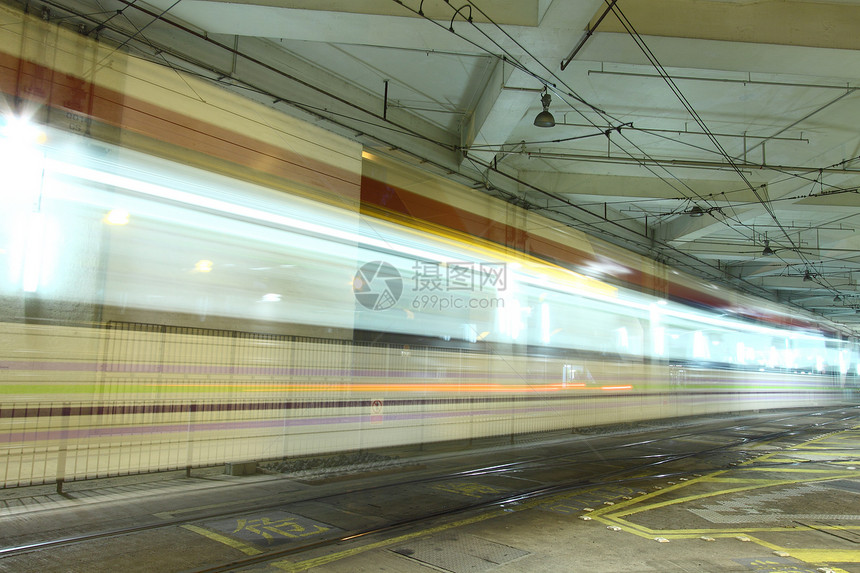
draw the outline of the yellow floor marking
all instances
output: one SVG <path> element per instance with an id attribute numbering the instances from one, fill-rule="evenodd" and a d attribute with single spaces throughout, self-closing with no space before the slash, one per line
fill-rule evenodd
<path id="1" fill-rule="evenodd" d="M 743 467 L 749 464 L 765 461 L 815 464 L 820 462 L 816 460 L 788 458 L 792 450 L 799 453 L 804 450 L 826 450 L 825 444 L 860 436 L 852 435 L 846 436 L 846 432 L 836 437 L 831 434 L 814 439 L 785 451 L 762 455 L 731 470 L 718 471 L 688 482 L 667 488 L 609 507 L 598 509 L 588 515 L 597 522 L 608 525 L 618 525 L 625 531 L 641 537 L 650 538 L 657 535 L 671 539 L 690 539 L 706 534 L 715 538 L 726 538 L 744 534 L 757 544 L 773 551 L 785 551 L 793 557 L 818 567 L 830 563 L 860 563 L 860 550 L 795 549 L 781 547 L 754 537 L 749 533 L 776 532 L 786 532 L 785 527 L 770 527 L 766 528 L 655 530 L 628 521 L 623 517 L 652 509 L 712 497 L 775 486 L 856 477 L 857 471 L 846 471 L 841 468 L 775 468 Z M 698 481 L 703 483 L 748 484 L 744 486 L 641 505 L 643 501 L 651 500 L 682 487 L 688 487 Z M 769 479 L 734 477 L 723 477 L 727 472 L 737 473 L 747 471 L 771 472 L 788 474 L 808 474 L 804 480 L 798 475 L 796 479 Z M 818 529 L 831 530 L 860 530 L 860 526 L 827 526 Z M 848 573 L 843 570 L 829 566 L 832 573 Z M 818 476 L 808 476 L 815 473 L 822 474 Z M 847 465 L 851 461 L 839 462 Z"/>
<path id="2" fill-rule="evenodd" d="M 701 479 L 701 483 L 715 484 L 728 483 L 746 483 L 750 484 L 763 483 L 771 483 L 776 478 L 771 478 L 755 476 L 745 477 L 715 477 L 711 478 L 707 476 Z M 841 473 L 845 473 L 843 469 Z"/>
<path id="3" fill-rule="evenodd" d="M 811 477 L 796 479 L 777 479 L 764 481 L 758 480 L 750 485 L 725 489 L 718 491 L 706 492 L 644 505 L 627 510 L 623 507 L 624 511 L 618 511 L 620 504 L 598 509 L 592 513 L 592 517 L 599 515 L 610 514 L 620 516 L 624 516 L 649 510 L 723 495 L 783 485 L 792 485 L 800 483 L 807 483 L 832 480 L 834 476 Z M 660 490 L 651 494 L 630 500 L 630 502 L 635 502 L 684 487 L 691 482 L 681 484 Z M 854 473 L 842 473 L 846 477 L 855 477 Z"/>
<path id="4" fill-rule="evenodd" d="M 834 449 L 841 449 L 845 447 L 845 443 L 821 443 L 816 445 L 805 446 L 794 449 L 794 451 L 803 452 L 820 452 L 829 450 Z"/>
<path id="5" fill-rule="evenodd" d="M 794 472 L 799 473 L 839 473 L 849 475 L 853 474 L 846 474 L 846 470 L 838 468 L 815 469 L 811 468 L 807 469 L 803 468 L 739 468 L 745 471 L 774 472 L 775 473 L 790 473 Z M 810 463 L 816 463 L 815 461 Z"/>
<path id="6" fill-rule="evenodd" d="M 764 527 L 729 528 L 675 529 L 651 529 L 645 526 L 633 523 L 613 515 L 593 517 L 594 520 L 607 525 L 620 525 L 624 531 L 642 536 L 650 537 L 658 535 L 674 539 L 682 539 L 700 536 L 706 534 L 713 537 L 731 537 L 743 534 L 753 533 L 786 532 L 787 530 L 785 526 Z M 849 528 L 860 530 L 860 526 L 819 526 L 816 530 L 825 531 L 841 531 Z M 808 527 L 798 527 L 797 530 L 808 531 L 812 529 Z"/>
<path id="7" fill-rule="evenodd" d="M 497 510 L 485 514 L 415 532 L 353 548 L 340 552 L 294 563 L 285 561 L 272 563 L 273 566 L 291 573 L 305 571 L 311 568 L 354 556 L 370 550 L 389 546 L 420 537 L 498 517 L 504 514 L 501 510 Z M 518 511 L 525 508 L 519 507 Z"/>
<path id="8" fill-rule="evenodd" d="M 662 501 L 628 509 L 625 506 L 624 511 L 618 511 L 618 505 L 601 508 L 590 514 L 593 517 L 600 515 L 609 514 L 620 516 L 624 516 L 664 507 L 717 496 L 742 492 L 780 485 L 792 485 L 798 483 L 807 483 L 811 481 L 821 481 L 829 478 L 815 478 L 799 480 L 771 480 L 763 483 L 759 482 L 746 486 L 730 488 L 712 492 L 706 492 Z M 674 491 L 683 487 L 688 487 L 686 483 L 669 487 L 631 501 L 639 501 L 652 498 L 665 493 Z"/>
<path id="9" fill-rule="evenodd" d="M 752 536 L 748 536 L 751 542 L 753 542 L 772 551 L 786 552 L 793 558 L 803 561 L 813 566 L 818 567 L 827 565 L 827 569 L 833 573 L 848 573 L 847 571 L 829 565 L 830 562 L 845 563 L 853 563 L 852 558 L 859 557 L 860 551 L 852 550 L 830 550 L 798 549 L 782 547 Z"/>
<path id="10" fill-rule="evenodd" d="M 222 543 L 239 550 L 248 555 L 257 555 L 264 552 L 238 540 L 222 535 L 194 525 L 183 525 L 182 527 L 190 531 L 197 533 L 215 541 Z"/>
<path id="11" fill-rule="evenodd" d="M 595 521 L 605 524 L 620 524 L 625 531 L 643 537 L 651 537 L 657 533 L 673 539 L 695 538 L 707 533 L 714 537 L 729 538 L 742 534 L 748 535 L 751 541 L 774 551 L 786 551 L 807 562 L 817 559 L 823 561 L 850 562 L 859 551 L 791 550 L 774 545 L 749 535 L 750 532 L 786 532 L 785 527 L 726 529 L 653 530 L 627 521 L 621 517 L 652 509 L 722 495 L 776 486 L 830 480 L 836 476 L 855 477 L 855 473 L 837 469 L 769 468 L 747 468 L 739 466 L 730 470 L 719 470 L 698 478 L 598 509 L 589 514 Z M 336 553 L 293 563 L 288 561 L 274 562 L 273 566 L 285 571 L 299 572 L 354 556 L 372 550 L 397 544 L 402 542 L 497 517 L 503 514 L 498 510 L 489 513 L 350 549 Z M 699 482 L 706 483 L 745 483 L 749 485 L 649 504 L 639 507 L 630 507 Z M 727 473 L 742 470 L 806 473 L 823 472 L 827 477 L 799 479 L 726 478 L 718 477 Z M 547 506 L 564 501 L 580 493 L 560 495 L 520 505 L 515 511 L 520 511 L 542 505 Z M 786 451 L 757 456 L 758 461 L 777 459 L 794 463 L 810 461 L 796 459 L 774 458 L 779 455 L 786 456 Z M 791 449 L 796 450 L 829 436 L 823 436 Z M 840 528 L 860 529 L 859 525 Z M 833 569 L 834 573 L 846 573 L 838 569 Z"/>
<path id="12" fill-rule="evenodd" d="M 836 549 L 790 549 L 784 549 L 794 557 L 808 563 L 826 563 L 830 562 L 843 563 L 860 563 L 860 550 Z"/>

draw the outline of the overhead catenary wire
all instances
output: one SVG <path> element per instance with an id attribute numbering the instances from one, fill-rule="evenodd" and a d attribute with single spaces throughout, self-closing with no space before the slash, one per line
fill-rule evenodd
<path id="1" fill-rule="evenodd" d="M 627 150 L 611 140 L 610 135 L 614 131 L 621 135 L 622 122 L 596 106 L 588 102 L 584 102 L 601 117 L 617 124 L 603 129 L 564 98 L 568 94 L 578 101 L 585 101 L 568 84 L 534 55 L 487 14 L 472 2 L 468 0 L 490 23 L 498 29 L 511 41 L 541 67 L 553 81 L 543 79 L 538 73 L 530 72 L 532 76 L 541 81 L 547 88 L 551 89 L 584 119 L 604 135 L 623 152 L 635 160 L 634 156 Z M 673 184 L 651 168 L 646 164 L 639 162 L 641 167 L 645 168 L 669 186 L 675 188 Z M 667 174 L 678 183 L 689 190 L 695 196 L 695 190 L 668 171 L 664 169 Z M 646 152 L 622 134 L 622 138 L 644 155 L 649 156 Z M 497 46 L 501 48 L 499 44 L 484 34 L 487 38 Z M 562 85 L 567 91 L 566 93 L 558 88 Z M 506 50 L 506 55 L 512 57 Z"/>
<path id="2" fill-rule="evenodd" d="M 249 55 L 244 53 L 237 49 L 217 41 L 182 24 L 175 22 L 161 15 L 160 20 L 213 45 L 264 67 L 302 85 L 318 91 L 323 91 L 318 88 L 256 59 Z M 377 120 L 382 120 L 381 116 L 327 92 L 325 95 L 349 105 Z M 447 144 L 442 143 L 409 129 L 400 128 L 401 133 L 416 137 L 437 145 L 448 147 Z M 152 11 L 134 4 L 129 0 L 118 0 L 118 1 L 150 15 L 156 16 Z M 374 126 L 389 130 L 398 124 L 390 122 L 374 123 Z M 322 118 L 332 120 L 329 115 L 336 115 L 328 110 L 322 110 L 314 114 Z M 593 226 L 594 231 L 608 237 L 612 237 L 614 233 Z M 299 109 L 310 110 L 310 105 L 293 102 Z M 288 101 L 271 93 L 265 92 L 280 101 Z M 425 163 L 429 163 L 425 157 L 416 156 Z M 591 217 L 600 217 L 593 213 L 587 212 Z M 624 232 L 635 232 L 625 227 Z M 439 165 L 440 168 L 447 170 L 449 168 Z M 623 241 L 623 237 L 619 235 L 617 239 Z M 610 224 L 615 224 L 609 220 L 604 220 Z M 349 116 L 350 121 L 354 121 L 353 117 Z M 574 206 L 571 202 L 568 206 Z M 508 174 L 503 174 L 508 178 Z"/>
<path id="3" fill-rule="evenodd" d="M 668 170 L 666 165 L 661 163 L 648 154 L 638 145 L 623 134 L 622 129 L 626 124 L 622 124 L 610 115 L 606 113 L 606 118 L 615 121 L 618 125 L 614 129 L 630 144 L 644 155 L 645 159 L 636 158 L 627 150 L 620 146 L 614 140 L 613 143 L 636 163 L 646 168 L 674 189 L 679 190 L 673 184 L 648 167 L 646 161 L 653 163 L 661 168 L 674 179 L 680 183 L 691 192 L 691 194 L 701 202 L 709 205 L 709 212 L 718 208 L 717 206 L 709 204 L 706 197 L 700 194 L 687 184 L 681 180 Z M 734 224 L 726 226 L 734 232 L 740 234 L 750 241 L 754 241 L 754 229 L 744 223 L 736 214 L 728 215 L 723 213 L 727 220 L 731 220 Z M 746 229 L 750 231 L 750 235 L 743 235 L 741 229 Z M 554 76 L 553 72 L 544 66 L 545 69 Z M 690 200 L 693 198 L 685 195 L 686 200 Z M 610 7 L 615 5 L 610 2 Z M 728 206 L 725 208 L 732 208 Z"/>
<path id="4" fill-rule="evenodd" d="M 762 205 L 777 225 L 782 228 L 781 224 L 767 201 L 762 198 L 758 190 L 746 177 L 733 159 L 731 155 L 726 152 L 722 145 L 706 124 L 656 57 L 617 4 L 612 4 L 612 9 L 625 29 L 652 65 L 657 71 L 702 131 L 706 133 L 708 138 L 719 152 L 732 167 L 741 179 L 757 197 Z M 784 232 L 787 240 L 795 247 L 794 243 L 788 233 Z"/>
<path id="5" fill-rule="evenodd" d="M 527 66 L 521 63 L 507 50 L 483 31 L 473 22 L 468 22 L 494 45 L 502 51 L 504 55 L 498 57 L 503 61 L 511 64 L 540 81 L 545 86 L 562 98 L 568 95 L 587 106 L 604 117 L 612 119 L 620 123 L 598 107 L 586 101 L 569 87 L 538 59 L 534 56 L 514 38 L 473 2 L 466 2 L 476 8 L 478 12 L 540 66 L 556 81 L 551 81 L 544 79 L 539 75 L 529 70 Z M 421 12 L 408 7 L 400 0 L 393 1 L 437 26 L 442 27 L 442 25 Z M 449 32 L 456 34 L 461 38 L 492 55 L 495 55 L 484 47 L 456 32 L 452 25 L 447 28 Z M 576 111 L 581 117 L 599 129 L 599 127 L 577 108 L 573 105 L 569 106 Z M 674 186 L 646 165 L 641 165 L 656 176 L 674 188 Z M 695 195 L 694 190 L 671 174 L 679 183 L 686 187 Z M 558 89 L 558 85 L 562 85 L 569 91 L 566 93 Z M 600 134 L 608 136 L 608 130 L 600 130 Z M 624 152 L 630 154 L 625 148 L 619 148 Z M 668 245 L 663 246 L 667 248 L 672 248 Z M 640 152 L 645 153 L 641 148 Z M 630 229 L 625 228 L 629 233 Z M 589 212 L 594 217 L 594 213 Z M 649 239 L 653 241 L 653 236 Z"/>
<path id="6" fill-rule="evenodd" d="M 765 200 L 761 195 L 758 188 L 751 184 L 734 160 L 726 151 L 662 66 L 653 53 L 623 13 L 614 0 L 605 0 L 609 9 L 614 11 L 619 20 L 658 72 L 666 81 L 673 92 L 691 116 L 712 142 L 719 154 L 727 160 L 731 168 L 738 174 L 749 190 L 753 192 L 758 202 L 766 211 L 778 227 L 793 250 L 797 250 L 797 246 L 788 232 L 779 220 L 770 205 L 769 200 Z M 557 78 L 554 73 L 528 52 L 509 34 L 471 1 L 467 2 L 476 7 L 479 12 L 499 29 L 511 40 L 554 77 Z M 753 229 L 748 225 L 744 224 L 736 214 L 728 218 L 748 229 Z M 729 225 L 732 229 L 738 231 L 737 227 Z M 727 208 L 734 209 L 730 204 Z M 806 265 L 811 263 L 805 260 Z M 793 126 L 800 122 L 794 122 Z M 685 184 L 689 190 L 693 190 Z M 627 139 L 630 144 L 634 143 Z M 545 85 L 556 85 L 546 83 Z"/>
<path id="7" fill-rule="evenodd" d="M 694 120 L 707 135 L 715 147 L 734 169 L 737 174 L 753 193 L 780 230 L 792 249 L 797 251 L 797 246 L 791 236 L 779 220 L 768 201 L 763 198 L 756 187 L 751 184 L 731 156 L 726 151 L 681 91 L 653 53 L 617 4 L 606 0 L 622 25 L 658 73 L 664 80 Z M 826 277 L 819 282 L 825 287 L 835 291 L 836 289 L 827 283 Z M 795 126 L 804 119 L 800 119 L 775 135 L 777 135 Z M 810 267 L 811 263 L 802 253 L 798 252 L 806 265 Z M 832 104 L 853 92 L 847 92 L 838 97 L 828 105 Z"/>
<path id="8" fill-rule="evenodd" d="M 602 217 L 598 214 L 586 209 L 584 210 L 571 202 L 565 202 L 564 209 L 575 208 L 592 217 L 603 221 L 598 225 L 617 225 L 626 233 L 636 233 L 640 234 L 636 230 L 624 225 L 618 225 L 618 222 Z M 356 110 L 367 114 L 372 119 L 362 120 L 368 123 L 373 123 L 374 127 L 385 130 L 398 129 L 397 124 L 388 122 L 376 123 L 372 112 L 359 106 L 354 106 Z M 609 230 L 604 226 L 598 226 L 595 222 L 577 221 L 578 225 L 585 225 L 602 235 L 623 240 L 623 236 Z M 305 104 L 305 111 L 321 118 L 324 118 L 337 124 L 336 114 L 329 110 L 325 109 L 319 109 L 315 110 L 311 109 Z M 398 132 L 414 137 L 418 137 L 435 145 L 448 146 L 444 142 L 440 142 L 409 129 L 403 129 Z M 231 53 L 244 58 L 253 57 L 239 51 L 238 48 L 232 48 L 229 46 L 224 45 L 219 47 L 231 51 Z M 554 195 L 536 187 L 532 186 L 526 186 L 533 189 L 537 192 L 546 194 L 549 197 L 558 199 Z M 296 106 L 299 110 L 303 104 L 300 102 L 289 102 L 278 97 L 279 100 Z M 178 26 L 182 26 L 163 16 L 160 19 L 171 25 Z M 515 180 L 509 174 L 496 170 L 497 173 L 511 180 Z M 354 117 L 342 113 L 342 117 L 347 118 L 351 121 L 355 121 Z M 204 35 L 197 36 L 205 41 L 212 41 Z M 379 139 L 377 135 L 368 135 L 384 143 L 384 139 Z M 317 86 L 304 84 L 313 89 L 320 91 Z M 671 246 L 667 245 L 661 245 L 661 247 L 671 251 Z M 688 263 L 682 262 L 679 258 L 678 263 L 685 267 Z M 302 83 L 298 78 L 290 77 L 289 79 Z M 438 165 L 437 167 L 444 169 L 450 169 L 446 166 Z M 721 276 L 720 270 L 716 268 L 716 275 Z M 648 239 L 653 239 L 653 237 L 648 237 L 647 233 L 643 236 Z M 687 255 L 678 251 L 678 254 L 687 257 Z M 124 2 L 129 6 L 134 3 L 130 2 Z M 492 167 L 488 165 L 483 166 L 487 168 Z M 345 122 L 342 126 L 348 126 Z M 571 217 L 568 213 L 565 217 Z M 139 5 L 134 8 L 140 9 Z M 190 33 L 194 31 L 186 30 Z M 350 102 L 341 102 L 347 104 Z M 282 69 L 279 73 L 283 73 Z"/>
<path id="9" fill-rule="evenodd" d="M 545 86 L 551 87 L 556 94 L 563 98 L 565 92 L 558 90 L 559 86 L 563 86 L 578 100 L 583 101 L 570 87 L 549 68 L 533 55 L 487 14 L 476 5 L 474 1 L 467 0 L 484 18 L 499 30 L 542 68 L 554 81 L 544 80 L 538 74 L 531 72 L 532 76 L 540 79 Z M 621 134 L 622 138 L 662 169 L 672 178 L 688 190 L 695 197 L 701 201 L 705 199 L 691 187 L 677 177 L 662 165 L 655 161 L 639 146 L 622 134 L 620 127 L 614 127 L 609 130 L 602 130 L 608 139 L 611 131 L 616 131 Z M 677 191 L 681 191 L 669 181 L 657 173 L 646 164 L 638 160 L 626 149 L 620 146 L 614 140 L 609 141 L 630 157 L 642 167 L 648 170 Z M 605 118 L 610 119 L 620 126 L 621 122 L 609 114 L 590 103 L 586 102 L 591 108 Z M 478 28 L 474 23 L 470 22 L 480 32 L 495 45 L 504 51 L 506 59 L 514 57 L 499 44 Z M 734 232 L 740 232 L 740 228 L 746 227 L 742 221 L 735 216 L 734 218 L 736 225 L 728 225 Z M 575 106 L 571 105 L 574 110 L 587 121 L 599 129 L 599 127 L 579 110 Z M 526 67 L 522 64 L 517 62 L 520 70 Z M 614 7 L 614 2 L 607 0 L 610 5 Z M 399 0 L 394 1 L 402 5 Z"/>
<path id="10" fill-rule="evenodd" d="M 410 135 L 414 135 L 414 133 L 406 130 L 402 130 L 399 132 Z M 303 105 L 299 102 L 292 101 L 294 102 L 287 102 L 293 105 L 299 106 Z M 131 6 L 135 4 L 136 0 L 131 2 L 126 2 L 127 5 L 126 8 Z M 332 114 L 336 113 L 329 110 L 319 110 L 327 113 Z M 305 104 L 303 107 L 306 109 L 312 109 L 312 107 Z M 389 128 L 388 124 L 381 127 L 388 129 Z M 356 119 L 350 116 L 351 121 Z M 373 124 L 379 127 L 381 126 L 378 124 Z M 371 121 L 367 123 L 372 123 Z M 598 133 L 594 135 L 599 135 Z M 453 17 L 452 20 L 453 23 Z"/>
<path id="11" fill-rule="evenodd" d="M 511 36 L 500 26 L 496 23 L 472 1 L 467 0 L 467 3 L 475 7 L 477 11 L 481 13 L 490 23 L 500 30 L 521 49 L 527 54 L 555 79 L 558 80 L 557 82 L 543 81 L 545 86 L 553 88 L 553 91 L 558 94 L 557 89 L 558 85 L 564 85 L 564 87 L 570 89 L 557 76 L 538 59 L 532 55 Z M 731 220 L 736 224 L 730 225 L 726 223 L 729 228 L 745 237 L 749 240 L 755 240 L 754 234 L 754 230 L 751 226 L 746 224 L 739 218 L 736 213 L 731 216 L 726 217 L 726 220 Z M 769 213 L 777 225 L 782 226 L 778 220 L 770 207 L 762 197 L 759 192 L 746 178 L 739 170 L 736 165 L 732 165 L 732 169 L 738 172 L 744 182 L 753 192 L 756 196 L 759 202 Z M 687 107 L 689 111 L 697 121 L 704 132 L 708 133 L 722 156 L 729 160 L 730 165 L 733 163 L 730 157 L 710 132 L 707 127 L 692 107 Z M 690 187 L 672 174 L 667 169 L 667 172 L 700 199 L 704 201 L 704 198 L 700 196 Z M 678 87 L 674 85 L 677 96 L 688 106 L 689 104 L 677 88 Z M 587 104 L 593 109 L 608 118 L 615 119 L 591 104 Z M 579 111 L 575 106 L 570 106 L 585 119 L 590 123 L 594 124 L 590 119 Z M 743 235 L 741 232 L 742 227 L 753 232 L 753 236 Z M 646 165 L 641 165 L 657 176 L 663 181 L 669 183 L 665 179 L 657 174 Z M 633 142 L 625 137 L 626 141 L 638 149 L 647 156 L 647 154 Z M 792 239 L 783 228 L 783 232 L 788 242 L 793 243 Z M 654 59 L 655 66 L 665 74 L 665 70 L 663 70 L 661 65 Z M 494 41 L 486 34 L 481 31 L 481 33 L 497 46 L 501 48 L 499 44 Z M 579 96 L 574 94 L 572 88 L 569 93 L 574 96 L 578 101 L 584 101 Z M 612 8 L 617 10 L 617 6 L 610 0 L 606 0 Z M 436 22 L 422 14 L 419 15 L 434 23 Z M 480 31 L 480 29 L 471 20 L 468 22 Z M 633 30 L 630 35 L 635 38 L 638 34 Z M 624 153 L 631 154 L 626 149 L 619 147 Z M 523 65 L 518 62 L 519 66 L 518 69 L 526 69 Z M 402 6 L 403 4 L 401 0 L 393 0 Z M 453 26 L 450 26 L 450 32 L 455 33 Z M 508 52 L 502 48 L 506 54 L 505 58 L 508 58 Z M 650 52 L 645 45 L 646 52 Z M 534 78 L 539 76 L 533 73 Z M 731 209 L 731 205 L 725 208 Z M 675 188 L 670 182 L 669 185 Z M 617 132 L 621 133 L 620 128 Z M 562 91 L 560 95 L 564 96 Z"/>
<path id="12" fill-rule="evenodd" d="M 494 40 L 473 22 L 468 22 L 503 53 L 500 56 L 459 33 L 451 26 L 446 29 L 469 43 L 511 65 L 536 79 L 565 102 L 585 120 L 589 122 L 603 134 L 608 136 L 608 131 L 602 129 L 580 110 L 568 102 L 565 98 L 570 97 L 586 106 L 603 117 L 611 118 L 606 112 L 586 100 L 577 94 L 538 59 L 535 57 L 503 28 L 495 22 L 473 2 L 467 2 L 478 10 L 484 18 L 499 30 L 550 75 L 555 81 L 548 80 L 531 70 L 500 44 Z M 392 0 L 398 4 L 438 26 L 443 27 L 442 25 L 419 11 L 409 8 L 400 0 Z M 640 165 L 671 186 L 673 185 L 646 165 Z M 695 194 L 694 190 L 668 172 L 683 186 L 686 186 L 691 193 Z M 562 86 L 569 91 L 565 92 L 558 87 Z M 626 149 L 621 148 L 624 152 L 629 154 Z M 640 153 L 646 153 L 640 149 Z"/>

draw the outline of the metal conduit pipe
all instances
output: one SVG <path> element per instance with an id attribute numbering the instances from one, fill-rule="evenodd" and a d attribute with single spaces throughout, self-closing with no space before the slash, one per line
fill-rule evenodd
<path id="1" fill-rule="evenodd" d="M 583 154 L 573 154 L 560 152 L 530 151 L 511 151 L 507 153 L 528 155 L 529 157 L 602 163 L 668 165 L 668 166 L 710 169 L 727 169 L 734 170 L 735 167 L 747 170 L 771 170 L 787 172 L 814 173 L 823 172 L 827 173 L 860 174 L 860 169 L 835 168 L 831 167 L 824 168 L 800 166 L 787 166 L 738 162 L 733 165 L 723 162 L 712 162 L 697 160 L 641 158 L 621 156 L 599 156 Z"/>

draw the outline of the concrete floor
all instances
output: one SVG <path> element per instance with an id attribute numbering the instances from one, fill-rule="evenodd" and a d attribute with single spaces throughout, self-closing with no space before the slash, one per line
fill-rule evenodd
<path id="1" fill-rule="evenodd" d="M 739 571 L 761 573 L 860 573 L 860 426 L 773 452 L 773 445 L 758 446 L 769 453 L 756 454 L 755 448 L 747 449 L 746 460 L 729 469 L 682 480 L 659 480 L 632 488 L 625 486 L 601 486 L 549 499 L 510 507 L 429 530 L 415 532 L 372 546 L 356 547 L 310 559 L 274 563 L 275 570 L 323 573 L 359 573 L 368 572 L 425 573 L 432 571 L 513 573 L 517 572 L 688 573 Z M 468 483 L 463 483 L 463 495 L 469 495 Z M 273 571 L 272 565 L 254 571 Z"/>
<path id="2" fill-rule="evenodd" d="M 657 572 L 860 573 L 860 426 L 848 426 L 814 438 L 800 435 L 784 442 L 749 445 L 738 449 L 721 468 L 682 478 L 652 477 L 643 481 L 602 484 L 545 498 L 511 504 L 382 536 L 370 536 L 240 569 L 254 572 L 309 571 L 317 573 L 540 572 L 573 572 L 634 573 Z M 264 550 L 332 533 L 335 513 L 341 524 L 383 522 L 399 502 L 361 492 L 361 483 L 372 485 L 375 479 L 338 481 L 316 485 L 274 476 L 225 476 L 222 469 L 196 470 L 191 481 L 181 472 L 66 485 L 72 493 L 60 496 L 49 486 L 0 493 L 0 541 L 11 538 L 14 531 L 30 528 L 34 532 L 64 520 L 73 523 L 103 517 L 107 523 L 120 522 L 129 511 L 139 512 L 133 521 L 166 519 L 214 506 L 247 507 L 241 496 L 284 503 L 236 517 L 194 521 L 171 530 L 160 530 L 97 542 L 84 552 L 57 548 L 8 559 L 0 555 L 1 572 L 184 571 L 198 568 L 201 556 L 213 563 L 262 554 Z M 514 487 L 516 474 L 487 478 L 468 477 L 425 485 L 416 503 L 430 506 L 442 499 L 482 499 Z M 353 489 L 353 495 L 379 510 L 373 516 L 350 512 L 351 497 L 330 506 L 301 502 L 306 491 Z M 396 483 L 397 474 L 383 478 Z"/>

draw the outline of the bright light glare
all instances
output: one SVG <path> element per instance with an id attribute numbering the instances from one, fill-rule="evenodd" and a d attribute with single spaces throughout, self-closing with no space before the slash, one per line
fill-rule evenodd
<path id="1" fill-rule="evenodd" d="M 693 339 L 693 358 L 707 359 L 710 358 L 710 352 L 706 335 L 700 331 L 695 331 Z"/>
<path id="2" fill-rule="evenodd" d="M 0 136 L 7 138 L 12 145 L 19 146 L 31 146 L 45 143 L 47 137 L 45 131 L 35 124 L 26 118 L 14 115 L 9 115 L 4 117 L 4 122 L 0 123 Z"/>
<path id="3" fill-rule="evenodd" d="M 200 260 L 195 264 L 194 271 L 197 272 L 207 273 L 213 270 L 214 263 L 209 260 Z"/>
<path id="4" fill-rule="evenodd" d="M 474 343 L 477 342 L 477 325 L 473 323 L 463 323 L 463 340 Z"/>
<path id="5" fill-rule="evenodd" d="M 0 124 L 0 156 L 3 166 L 3 183 L 5 208 L 15 207 L 28 210 L 38 210 L 38 198 L 41 192 L 44 163 L 44 151 L 35 145 L 38 139 L 37 128 L 28 122 L 15 118 L 7 118 L 5 125 Z"/>
<path id="6" fill-rule="evenodd" d="M 618 346 L 622 349 L 629 349 L 629 336 L 626 327 L 621 327 L 616 330 Z"/>
<path id="7" fill-rule="evenodd" d="M 786 341 L 787 348 L 782 352 L 783 360 L 783 366 L 786 368 L 796 368 L 796 360 L 798 353 L 789 348 L 788 347 L 788 342 Z"/>
<path id="8" fill-rule="evenodd" d="M 123 209 L 113 209 L 105 215 L 105 220 L 108 224 L 117 225 L 124 225 L 128 224 L 130 215 L 129 216 L 129 212 Z"/>
<path id="9" fill-rule="evenodd" d="M 518 300 L 514 299 L 512 307 L 508 317 L 509 322 L 509 332 L 512 339 L 516 341 L 519 336 L 522 327 L 521 318 L 521 308 Z"/>
<path id="10" fill-rule="evenodd" d="M 393 249 L 421 260 L 446 262 L 446 255 L 415 248 L 405 245 L 392 244 L 384 239 L 366 236 L 352 231 L 337 228 L 226 201 L 135 179 L 55 160 L 48 160 L 46 167 L 50 171 L 89 181 L 94 181 L 154 197 L 188 205 L 210 211 L 316 234 L 320 236 L 342 240 L 351 243 L 387 250 Z"/>
<path id="11" fill-rule="evenodd" d="M 518 300 L 512 298 L 506 300 L 506 304 L 497 308 L 497 319 L 498 329 L 501 334 L 507 334 L 512 340 L 516 340 L 519 336 L 522 326 L 521 317 L 522 309 Z"/>
<path id="12" fill-rule="evenodd" d="M 665 353 L 665 327 L 657 327 L 652 329 L 653 343 L 653 349 L 656 356 L 663 356 Z"/>
<path id="13" fill-rule="evenodd" d="M 768 353 L 768 358 L 766 364 L 768 368 L 774 368 L 780 365 L 779 362 L 779 354 L 775 347 L 771 346 Z"/>
<path id="14" fill-rule="evenodd" d="M 541 303 L 541 338 L 543 343 L 547 345 L 550 341 L 550 309 L 548 303 Z"/>
<path id="15" fill-rule="evenodd" d="M 22 286 L 24 291 L 32 293 L 37 291 L 39 285 L 44 253 L 45 223 L 44 213 L 32 213 L 29 220 L 24 265 L 23 282 Z"/>

